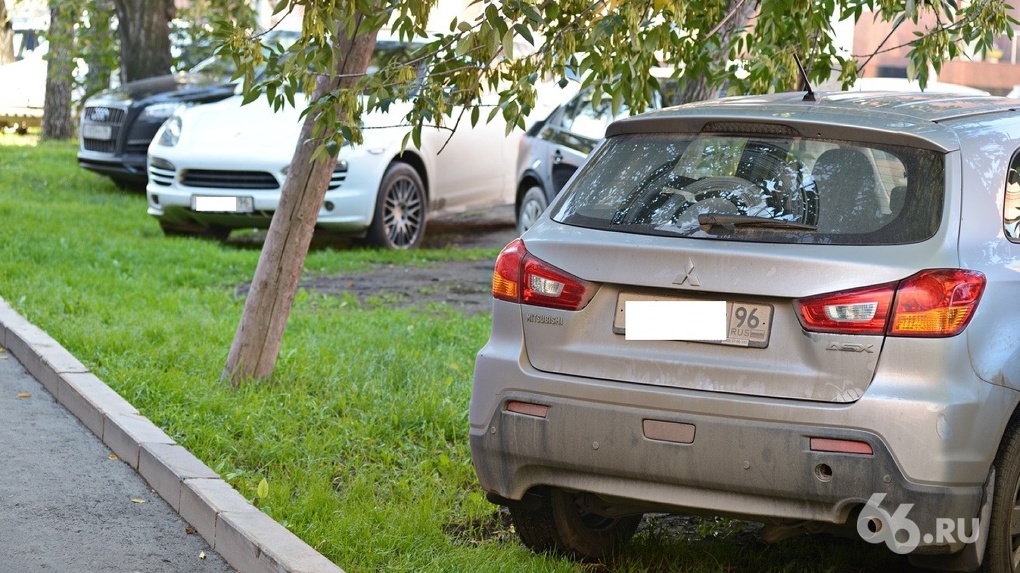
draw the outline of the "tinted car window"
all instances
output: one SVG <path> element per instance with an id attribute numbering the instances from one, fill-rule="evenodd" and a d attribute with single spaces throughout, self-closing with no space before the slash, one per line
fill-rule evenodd
<path id="1" fill-rule="evenodd" d="M 845 142 L 785 137 L 702 134 L 621 136 L 610 139 L 582 169 L 555 210 L 553 219 L 566 224 L 632 233 L 743 241 L 849 244 L 895 244 L 921 241 L 935 234 L 941 218 L 944 193 L 944 156 L 932 151 L 893 146 L 870 147 Z"/>

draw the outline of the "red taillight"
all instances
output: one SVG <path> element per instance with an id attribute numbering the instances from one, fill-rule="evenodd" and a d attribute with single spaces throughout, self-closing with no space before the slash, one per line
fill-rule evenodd
<path id="1" fill-rule="evenodd" d="M 921 272 L 902 281 L 897 292 L 894 312 L 889 330 L 891 336 L 953 336 L 961 332 L 970 321 L 982 294 L 986 281 L 983 273 L 960 269 L 936 269 Z"/>
<path id="2" fill-rule="evenodd" d="M 589 302 L 596 289 L 593 285 L 532 256 L 528 253 L 522 240 L 516 239 L 504 248 L 497 259 L 494 270 L 492 291 L 495 298 L 511 302 L 569 310 L 579 310 Z"/>
<path id="3" fill-rule="evenodd" d="M 805 330 L 816 332 L 858 334 L 882 334 L 885 330 L 889 311 L 895 292 L 896 282 L 816 296 L 795 301 L 802 324 Z"/>
<path id="4" fill-rule="evenodd" d="M 527 253 L 522 239 L 516 239 L 507 245 L 501 252 L 496 260 L 493 277 L 492 289 L 494 298 L 511 302 L 520 302 L 520 282 L 523 260 Z"/>
<path id="5" fill-rule="evenodd" d="M 927 269 L 898 282 L 820 295 L 795 301 L 802 326 L 806 331 L 848 334 L 887 334 L 893 336 L 944 337 L 957 335 L 966 327 L 978 303 L 985 284 L 985 276 L 979 272 L 960 269 Z"/>

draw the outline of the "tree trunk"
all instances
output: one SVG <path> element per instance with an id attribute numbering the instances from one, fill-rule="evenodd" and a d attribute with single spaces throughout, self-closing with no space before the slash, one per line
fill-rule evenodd
<path id="1" fill-rule="evenodd" d="M 13 25 L 10 19 L 4 0 L 0 0 L 0 65 L 6 64 L 15 61 L 15 57 L 13 39 L 14 34 Z"/>
<path id="2" fill-rule="evenodd" d="M 720 46 L 729 46 L 735 34 L 742 32 L 755 12 L 757 3 L 744 0 L 730 0 L 728 9 L 724 21 L 720 22 L 715 32 Z M 715 97 L 718 87 L 708 83 L 704 74 L 694 78 L 683 78 L 680 89 L 673 104 L 681 104 L 706 100 Z"/>
<path id="3" fill-rule="evenodd" d="M 173 0 L 115 0 L 121 43 L 121 67 L 120 74 L 122 83 L 156 76 L 169 74 L 171 69 L 171 58 L 169 34 L 170 30 L 169 25 L 176 13 L 176 8 Z"/>
<path id="4" fill-rule="evenodd" d="M 57 1 L 50 8 L 49 44 L 43 117 L 41 135 L 42 139 L 68 139 L 74 137 L 75 129 L 71 111 L 72 107 L 74 27 L 79 15 L 73 3 Z"/>
<path id="5" fill-rule="evenodd" d="M 294 156 L 283 187 L 280 204 L 272 219 L 238 327 L 221 378 L 236 386 L 246 380 L 269 378 L 274 371 L 286 325 L 327 186 L 336 162 L 336 156 L 312 159 L 313 154 L 321 142 L 312 137 L 312 128 L 319 114 L 309 114 L 303 125 Z M 344 56 L 338 64 L 333 78 L 323 75 L 319 77 L 309 101 L 316 101 L 338 88 L 353 88 L 366 70 L 375 45 L 377 30 L 347 38 L 342 29 L 337 34 L 334 49 Z M 338 109 L 337 118 L 342 119 Z"/>

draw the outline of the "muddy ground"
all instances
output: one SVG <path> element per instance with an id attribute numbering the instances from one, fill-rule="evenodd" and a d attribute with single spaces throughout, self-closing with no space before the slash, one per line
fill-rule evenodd
<path id="1" fill-rule="evenodd" d="M 423 307 L 433 303 L 441 303 L 468 314 L 490 312 L 492 303 L 491 286 L 494 259 L 489 260 L 436 262 L 421 266 L 381 265 L 369 271 L 340 275 L 314 277 L 302 281 L 301 287 L 311 291 L 329 294 L 353 294 L 363 301 L 375 298 L 403 306 Z M 422 248 L 436 248 L 455 247 L 477 249 L 488 248 L 499 249 L 517 237 L 512 214 L 501 213 L 483 217 L 463 218 L 429 222 Z"/>

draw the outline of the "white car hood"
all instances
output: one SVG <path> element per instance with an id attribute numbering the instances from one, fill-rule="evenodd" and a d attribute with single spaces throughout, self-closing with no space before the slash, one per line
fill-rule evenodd
<path id="1" fill-rule="evenodd" d="M 160 155 L 175 155 L 182 153 L 222 158 L 239 158 L 243 157 L 287 165 L 292 156 L 304 119 L 300 115 L 306 104 L 305 96 L 296 96 L 295 101 L 296 107 L 286 106 L 274 112 L 264 97 L 242 106 L 242 96 L 234 96 L 218 102 L 190 107 L 177 112 L 182 122 L 182 135 L 175 148 L 163 147 L 154 142 L 152 151 Z M 384 142 L 390 143 L 401 140 L 393 134 L 393 129 L 400 130 L 400 136 L 411 128 L 403 118 L 413 105 L 409 102 L 396 102 L 385 112 L 376 112 L 363 115 L 365 145 L 372 146 Z"/>
<path id="2" fill-rule="evenodd" d="M 274 112 L 264 97 L 242 106 L 242 96 L 234 96 L 218 102 L 191 107 L 178 112 L 182 122 L 181 138 L 176 148 L 187 153 L 209 157 L 246 157 L 282 161 L 285 165 L 293 154 L 302 123 L 300 113 L 305 101 L 295 101 L 301 108 L 286 106 Z M 171 149 L 162 146 L 161 150 Z"/>

